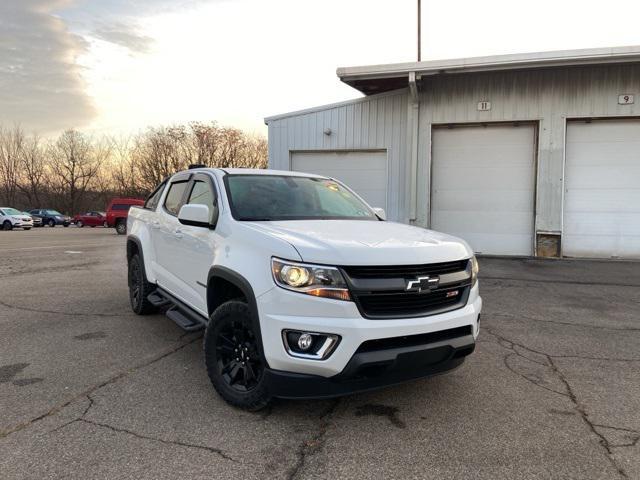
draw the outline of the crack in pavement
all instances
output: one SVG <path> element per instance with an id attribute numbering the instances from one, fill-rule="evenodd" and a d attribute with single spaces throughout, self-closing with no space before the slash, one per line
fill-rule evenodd
<path id="1" fill-rule="evenodd" d="M 604 435 L 597 431 L 596 425 L 590 420 L 585 408 L 579 401 L 568 380 L 560 370 L 554 361 L 554 357 L 546 353 L 531 348 L 508 339 L 503 336 L 496 333 L 491 329 L 485 326 L 484 330 L 499 340 L 498 344 L 503 348 L 511 350 L 513 353 L 506 355 L 505 359 L 514 354 L 531 361 L 531 359 L 517 352 L 515 346 L 527 351 L 544 356 L 549 363 L 548 366 L 556 377 L 565 387 L 566 393 L 556 391 L 538 383 L 534 380 L 507 366 L 510 371 L 539 387 L 568 398 L 572 402 L 573 408 L 580 416 L 583 422 L 593 434 L 598 438 L 598 442 L 604 449 L 608 460 L 612 466 L 618 473 L 621 478 L 625 479 L 629 478 L 623 468 L 619 466 L 614 457 L 612 450 L 616 445 L 612 445 Z M 511 349 L 506 345 L 512 345 Z M 635 440 L 632 446 L 638 441 Z"/>
<path id="2" fill-rule="evenodd" d="M 483 316 L 492 316 L 512 318 L 534 321 L 536 322 L 549 323 L 569 326 L 590 328 L 602 330 L 623 331 L 640 331 L 640 327 L 611 327 L 596 325 L 592 325 L 577 323 L 566 322 L 558 320 L 554 320 L 542 319 L 528 316 L 497 312 L 483 312 Z"/>
<path id="3" fill-rule="evenodd" d="M 12 434 L 22 430 L 34 424 L 59 412 L 74 402 L 83 397 L 88 397 L 92 393 L 129 375 L 141 369 L 151 365 L 171 355 L 196 342 L 201 337 L 196 337 L 187 342 L 165 351 L 158 355 L 129 369 L 120 372 L 112 376 L 99 384 L 92 386 L 68 400 L 31 419 L 0 431 L 0 440 Z M 90 398 L 90 408 L 93 402 Z"/>
<path id="4" fill-rule="evenodd" d="M 594 427 L 599 428 L 608 429 L 623 432 L 627 434 L 631 434 L 633 438 L 630 442 L 618 444 L 615 444 L 609 441 L 609 446 L 612 448 L 617 448 L 634 447 L 639 444 L 640 438 L 640 431 L 635 430 L 631 429 L 600 424 L 593 423 Z"/>
<path id="5" fill-rule="evenodd" d="M 168 445 L 173 445 L 188 448 L 192 448 L 207 451 L 216 454 L 222 458 L 236 463 L 240 463 L 236 459 L 228 455 L 227 453 L 220 449 L 203 445 L 189 443 L 176 440 L 170 440 L 144 435 L 128 429 L 117 427 L 109 424 L 86 419 L 83 413 L 83 416 L 66 423 L 47 433 L 51 433 L 60 430 L 74 423 L 80 422 L 107 429 L 119 433 L 124 433 L 140 439 L 152 441 Z"/>
<path id="6" fill-rule="evenodd" d="M 289 471 L 287 476 L 287 480 L 294 480 L 301 473 L 305 466 L 307 459 L 319 451 L 325 443 L 325 437 L 330 425 L 330 419 L 335 412 L 341 400 L 340 398 L 334 400 L 327 410 L 319 417 L 320 422 L 318 432 L 309 440 L 303 441 L 298 448 L 297 453 L 297 461 Z"/>
<path id="7" fill-rule="evenodd" d="M 72 316 L 87 316 L 110 317 L 121 317 L 124 315 L 121 313 L 114 313 L 116 314 L 108 313 L 82 312 L 56 311 L 52 310 L 38 309 L 27 307 L 13 305 L 2 301 L 0 301 L 0 305 L 9 308 L 21 311 L 25 311 L 39 313 L 57 314 L 61 315 Z"/>

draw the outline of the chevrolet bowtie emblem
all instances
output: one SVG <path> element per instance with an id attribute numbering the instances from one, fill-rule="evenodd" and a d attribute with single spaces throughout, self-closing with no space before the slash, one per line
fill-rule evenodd
<path id="1" fill-rule="evenodd" d="M 412 280 L 406 280 L 406 291 L 422 293 L 423 292 L 428 292 L 437 288 L 439 284 L 439 277 L 422 276 Z"/>

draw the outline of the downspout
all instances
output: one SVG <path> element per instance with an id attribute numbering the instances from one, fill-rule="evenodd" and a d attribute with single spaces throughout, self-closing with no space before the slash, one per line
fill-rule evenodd
<path id="1" fill-rule="evenodd" d="M 415 72 L 409 72 L 408 80 L 409 90 L 408 127 L 408 143 L 410 155 L 409 202 L 409 223 L 415 222 L 417 218 L 417 192 L 418 180 L 417 176 L 418 166 L 419 119 L 419 95 L 418 82 L 419 78 Z"/>

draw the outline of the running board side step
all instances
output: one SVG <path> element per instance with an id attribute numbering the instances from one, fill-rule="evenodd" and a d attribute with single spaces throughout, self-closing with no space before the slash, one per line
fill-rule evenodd
<path id="1" fill-rule="evenodd" d="M 174 322 L 180 327 L 184 330 L 188 332 L 199 330 L 205 327 L 204 323 L 199 322 L 198 320 L 189 315 L 183 310 L 180 310 L 178 307 L 174 306 L 166 311 L 166 316 Z"/>
<path id="2" fill-rule="evenodd" d="M 165 297 L 161 295 L 158 291 L 153 292 L 147 296 L 147 300 L 154 306 L 159 308 L 171 304 L 171 301 Z"/>
<path id="3" fill-rule="evenodd" d="M 159 288 L 147 296 L 150 303 L 157 307 L 171 306 L 165 313 L 167 317 L 184 330 L 188 332 L 196 331 L 205 328 L 207 324 L 207 320 L 202 316 L 177 299 L 172 295 Z"/>

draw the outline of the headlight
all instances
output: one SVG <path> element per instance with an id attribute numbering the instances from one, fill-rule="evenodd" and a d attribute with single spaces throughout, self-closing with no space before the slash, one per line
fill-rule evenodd
<path id="1" fill-rule="evenodd" d="M 477 260 L 475 256 L 472 256 L 469 262 L 469 264 L 471 271 L 472 287 L 476 284 L 478 276 L 479 270 L 479 265 Z"/>
<path id="2" fill-rule="evenodd" d="M 283 288 L 301 293 L 322 297 L 349 301 L 351 300 L 348 288 L 342 275 L 336 267 L 296 263 L 272 258 L 272 271 L 274 280 L 278 286 Z"/>

